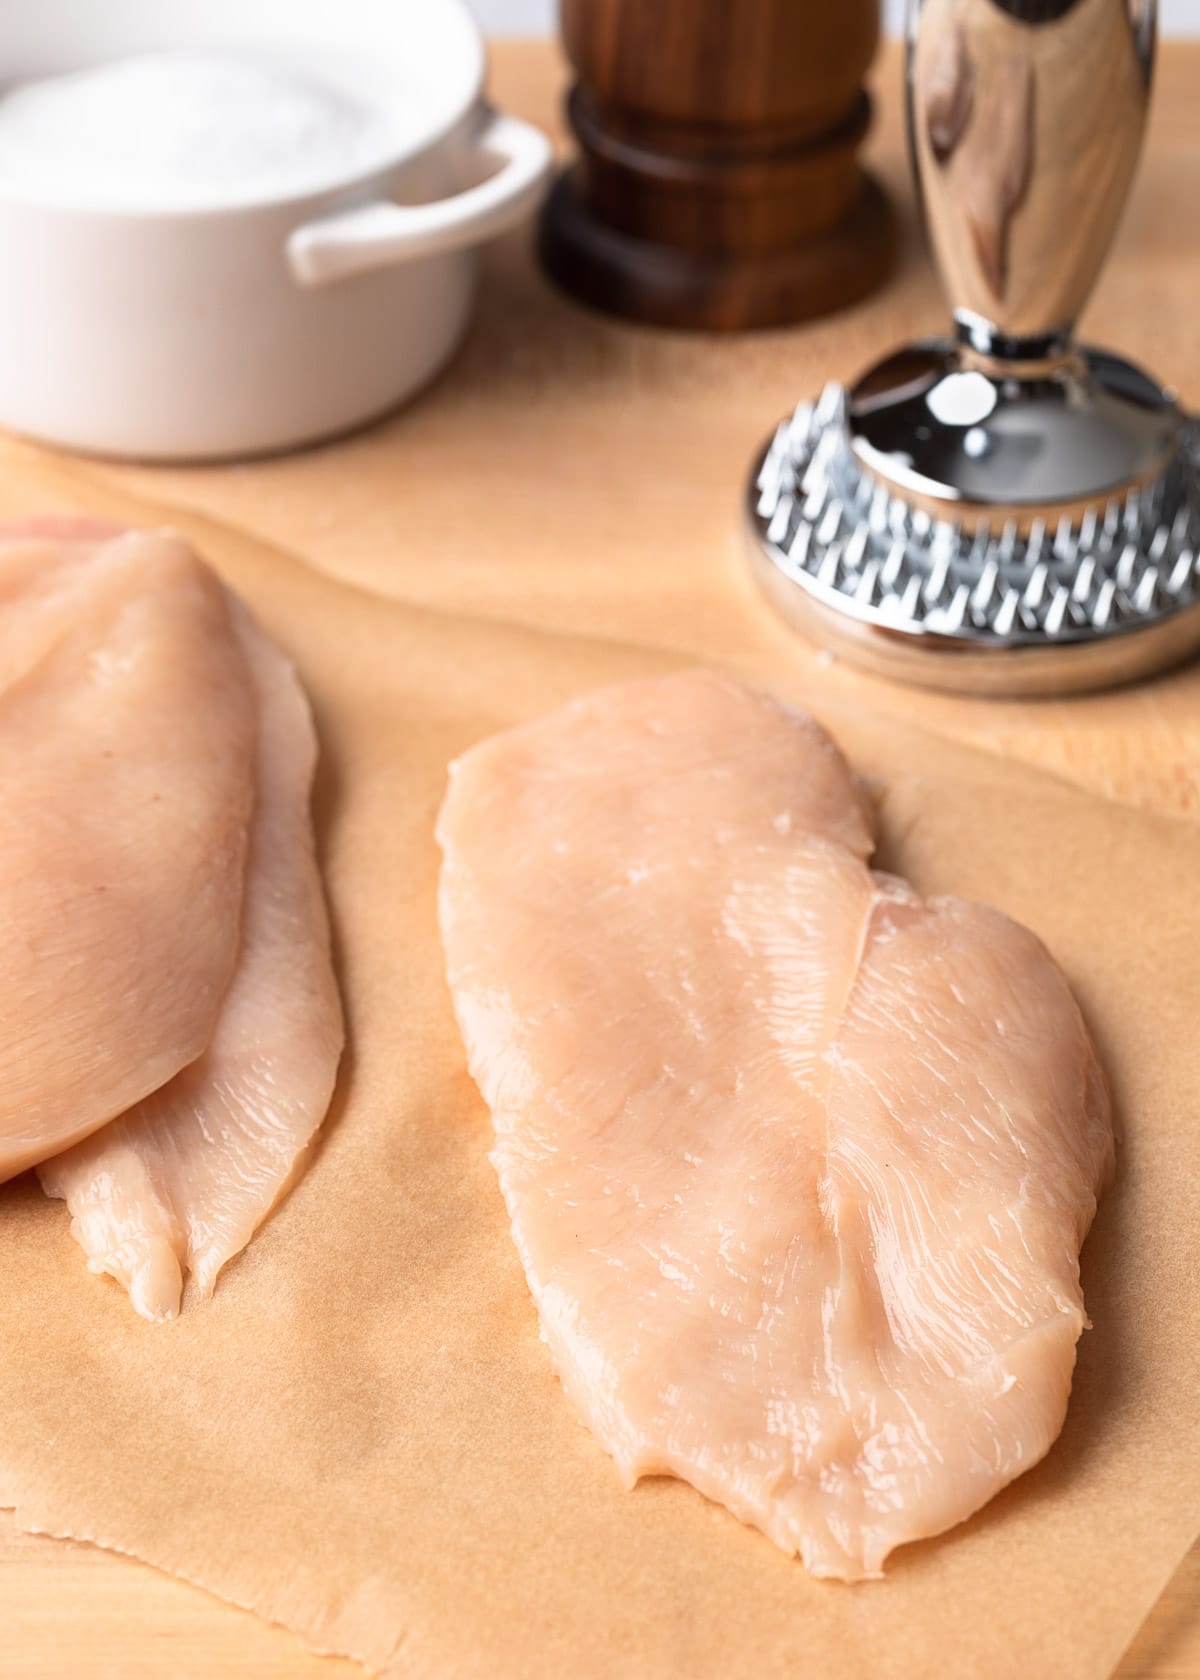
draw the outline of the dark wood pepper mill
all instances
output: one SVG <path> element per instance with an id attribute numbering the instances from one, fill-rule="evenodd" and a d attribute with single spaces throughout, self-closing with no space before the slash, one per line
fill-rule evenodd
<path id="1" fill-rule="evenodd" d="M 556 184 L 542 217 L 539 249 L 546 269 L 567 291 L 604 310 L 655 324 L 722 330 L 787 323 L 820 314 L 861 298 L 886 278 L 895 246 L 888 202 L 857 160 L 871 111 L 862 83 L 878 42 L 878 0 L 560 0 L 565 50 L 578 78 L 566 106 L 581 153 Z"/>

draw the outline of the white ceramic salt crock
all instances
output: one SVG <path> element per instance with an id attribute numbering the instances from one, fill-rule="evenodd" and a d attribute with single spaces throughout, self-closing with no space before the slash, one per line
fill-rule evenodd
<path id="1" fill-rule="evenodd" d="M 453 353 L 466 328 L 473 296 L 478 245 L 528 215 L 549 175 L 551 148 L 541 132 L 483 103 L 484 51 L 479 30 L 461 0 L 108 0 L 12 0 L 0 43 L 0 86 L 148 52 L 179 49 L 254 54 L 261 63 L 279 49 L 317 66 L 357 98 L 354 78 L 368 67 L 372 88 L 404 115 L 376 168 L 292 196 L 202 209 L 108 211 L 18 191 L 0 179 L 0 425 L 86 451 L 154 459 L 210 458 L 273 451 L 340 432 L 388 410 L 422 387 Z"/>

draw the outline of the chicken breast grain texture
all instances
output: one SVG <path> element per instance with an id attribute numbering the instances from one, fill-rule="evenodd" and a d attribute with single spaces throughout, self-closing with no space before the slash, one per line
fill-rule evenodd
<path id="1" fill-rule="evenodd" d="M 257 724 L 257 795 L 252 821 L 238 962 L 208 1046 L 193 1063 L 105 1128 L 37 1168 L 46 1194 L 65 1198 L 90 1269 L 116 1277 L 141 1315 L 152 1320 L 173 1318 L 179 1310 L 185 1274 L 191 1275 L 196 1296 L 209 1297 L 220 1269 L 242 1250 L 296 1175 L 331 1100 L 345 1035 L 309 805 L 318 747 L 307 701 L 295 671 L 236 601 L 230 601 L 234 632 L 250 667 Z"/>
<path id="2" fill-rule="evenodd" d="M 870 872 L 871 814 L 841 754 L 817 724 L 764 695 L 701 671 L 603 690 L 470 750 L 455 766 L 438 825 L 444 855 L 439 904 L 449 983 L 471 1071 L 493 1114 L 495 1163 L 521 1259 L 562 1384 L 628 1483 L 659 1472 L 683 1477 L 824 1577 L 876 1577 L 892 1549 L 962 1521 L 1047 1452 L 1063 1422 L 1084 1313 L 1077 1256 L 1113 1160 L 1108 1091 L 1085 1026 L 1063 977 L 1037 938 L 995 910 L 951 898 L 922 900 L 902 881 Z"/>
<path id="3" fill-rule="evenodd" d="M 6 932 L 0 994 L 0 1180 L 86 1136 L 169 1080 L 205 1050 L 236 961 L 254 774 L 254 708 L 246 659 L 231 631 L 225 596 L 215 577 L 174 537 L 141 533 L 89 539 L 80 526 L 40 536 L 35 523 L 0 542 L 0 923 Z"/>

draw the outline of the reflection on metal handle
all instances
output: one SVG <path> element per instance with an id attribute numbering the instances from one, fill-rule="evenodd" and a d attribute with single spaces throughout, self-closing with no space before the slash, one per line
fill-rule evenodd
<path id="1" fill-rule="evenodd" d="M 1061 356 L 1107 251 L 1132 180 L 1145 124 L 1155 43 L 1156 0 L 909 0 L 907 103 L 913 163 L 931 242 L 962 339 L 985 355 L 1024 362 Z"/>

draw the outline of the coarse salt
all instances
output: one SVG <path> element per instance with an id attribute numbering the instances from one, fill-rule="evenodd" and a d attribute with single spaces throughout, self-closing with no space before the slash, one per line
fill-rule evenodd
<path id="1" fill-rule="evenodd" d="M 379 165 L 386 157 L 389 129 L 384 114 L 311 71 L 213 52 L 172 51 L 130 57 L 78 72 L 21 84 L 0 97 L 0 183 L 86 207 L 143 210 L 231 205 L 314 190 Z"/>

